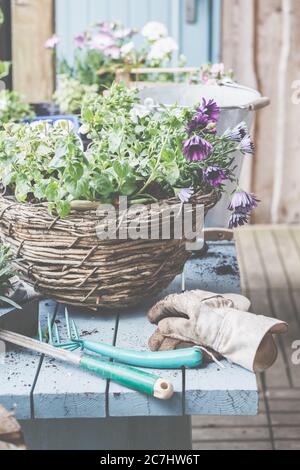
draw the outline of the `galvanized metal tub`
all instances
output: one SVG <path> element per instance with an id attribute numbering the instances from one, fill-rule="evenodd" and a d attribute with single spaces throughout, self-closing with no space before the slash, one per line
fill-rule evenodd
<path id="1" fill-rule="evenodd" d="M 218 131 L 220 134 L 226 131 L 230 127 L 234 127 L 242 121 L 245 121 L 250 130 L 252 126 L 255 112 L 256 111 L 270 105 L 270 100 L 263 96 L 256 90 L 233 83 L 227 83 L 222 85 L 201 85 L 173 84 L 141 89 L 139 95 L 142 101 L 150 97 L 154 102 L 154 106 L 158 107 L 162 104 L 166 106 L 171 106 L 176 104 L 179 107 L 194 107 L 200 102 L 203 97 L 207 99 L 214 99 L 221 109 L 221 114 L 218 126 Z M 210 211 L 206 219 L 206 227 L 227 227 L 230 215 L 228 208 L 230 200 L 230 195 L 234 189 L 234 184 L 228 182 L 226 186 L 226 190 L 220 201 L 214 209 Z M 237 167 L 235 171 L 236 178 L 240 177 L 245 158 L 251 158 L 253 157 L 243 156 L 237 152 L 235 156 L 235 163 Z"/>

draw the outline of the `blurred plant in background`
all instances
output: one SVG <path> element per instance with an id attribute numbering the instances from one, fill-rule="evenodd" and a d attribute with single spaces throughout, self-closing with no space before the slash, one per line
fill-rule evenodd
<path id="1" fill-rule="evenodd" d="M 59 106 L 60 110 L 63 114 L 80 114 L 81 107 L 82 103 L 87 95 L 91 96 L 91 98 L 98 96 L 98 85 L 89 85 L 83 84 L 78 80 L 67 75 L 59 75 L 59 85 L 54 95 L 54 99 L 55 103 Z"/>
<path id="2" fill-rule="evenodd" d="M 58 88 L 53 99 L 61 106 L 61 111 L 67 113 L 73 113 L 76 108 L 74 103 L 78 103 L 78 99 L 82 99 L 88 93 L 94 93 L 97 86 L 97 91 L 101 92 L 105 89 L 109 88 L 115 79 L 129 72 L 134 68 L 145 67 L 157 68 L 170 65 L 173 56 L 178 50 L 178 46 L 175 40 L 169 36 L 167 28 L 163 24 L 156 22 L 147 23 L 141 31 L 143 42 L 139 47 L 133 39 L 139 34 L 137 30 L 128 28 L 119 22 L 103 22 L 92 27 L 74 38 L 74 57 L 71 65 L 64 57 L 57 61 L 58 79 Z M 45 42 L 45 48 L 50 49 L 56 54 L 56 49 L 60 41 L 59 37 L 55 34 Z M 182 56 L 179 63 L 183 64 Z M 148 80 L 146 75 L 142 80 Z M 162 77 L 163 82 L 166 77 Z"/>
<path id="3" fill-rule="evenodd" d="M 222 83 L 234 82 L 234 72 L 231 70 L 226 70 L 223 63 L 216 63 L 214 64 L 203 64 L 200 68 L 199 73 L 194 74 L 191 78 L 191 84 L 214 85 L 218 85 Z"/>

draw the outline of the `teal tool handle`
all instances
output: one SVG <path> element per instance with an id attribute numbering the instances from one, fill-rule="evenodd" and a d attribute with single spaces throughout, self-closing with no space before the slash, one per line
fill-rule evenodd
<path id="1" fill-rule="evenodd" d="M 93 341 L 80 341 L 82 347 L 87 350 L 115 360 L 122 363 L 139 367 L 159 369 L 175 369 L 184 367 L 191 368 L 199 367 L 202 365 L 203 355 L 201 349 L 197 347 L 187 349 L 183 349 L 171 351 L 153 352 L 142 352 L 123 349 Z"/>
<path id="2" fill-rule="evenodd" d="M 172 384 L 166 380 L 162 379 L 155 375 L 125 365 L 117 364 L 108 361 L 104 361 L 94 357 L 86 355 L 83 355 L 81 359 L 80 367 L 86 370 L 94 373 L 102 377 L 102 378 L 111 380 L 119 384 L 134 390 L 139 391 L 163 400 L 166 400 L 172 397 L 174 392 Z"/>

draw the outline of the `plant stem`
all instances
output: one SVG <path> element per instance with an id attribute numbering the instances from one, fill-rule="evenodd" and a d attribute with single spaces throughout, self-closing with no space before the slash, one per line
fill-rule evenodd
<path id="1" fill-rule="evenodd" d="M 168 139 L 170 134 L 170 130 L 168 130 L 167 134 L 163 142 L 161 150 L 155 166 L 149 178 L 146 182 L 144 186 L 140 189 L 138 193 L 136 194 L 137 196 L 143 193 L 147 187 L 151 184 L 156 171 L 161 161 L 162 155 L 163 152 Z"/>

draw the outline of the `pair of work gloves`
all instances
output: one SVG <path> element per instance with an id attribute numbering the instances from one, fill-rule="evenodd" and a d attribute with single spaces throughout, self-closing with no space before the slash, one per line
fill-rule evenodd
<path id="1" fill-rule="evenodd" d="M 196 345 L 200 345 L 206 354 L 206 359 L 211 357 L 217 362 L 222 357 L 253 372 L 261 372 L 272 366 L 277 359 L 278 351 L 273 335 L 287 332 L 288 327 L 286 323 L 273 318 L 253 314 L 248 312 L 250 308 L 250 302 L 246 297 L 235 294 L 228 294 L 220 295 L 199 290 L 178 294 L 173 294 L 157 303 L 150 311 L 148 315 L 150 322 L 157 325 L 157 329 L 149 341 L 150 350 L 155 351 L 173 350 Z"/>

